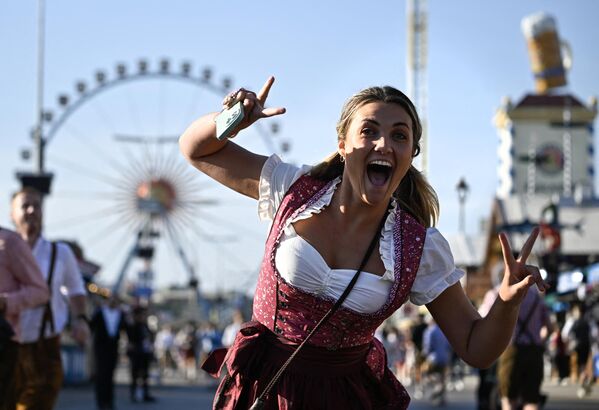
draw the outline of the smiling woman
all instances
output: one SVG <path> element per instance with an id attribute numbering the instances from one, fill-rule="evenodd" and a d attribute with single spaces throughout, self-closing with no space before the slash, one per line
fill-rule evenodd
<path id="1" fill-rule="evenodd" d="M 282 162 L 276 155 L 269 157 L 254 154 L 228 140 L 217 140 L 214 122 L 217 113 L 207 114 L 195 121 L 180 138 L 180 148 L 187 160 L 204 173 L 232 189 L 257 200 L 260 218 L 272 221 L 254 299 L 253 321 L 243 325 L 230 349 L 213 352 L 202 367 L 217 378 L 222 369 L 225 373 L 213 403 L 216 409 L 278 408 L 285 409 L 406 409 L 411 398 L 387 367 L 384 347 L 374 336 L 375 329 L 409 299 L 417 305 L 426 305 L 458 354 L 472 366 L 489 366 L 507 345 L 514 327 L 519 305 L 528 288 L 536 282 L 542 291 L 545 287 L 536 268 L 525 265 L 537 233 L 527 241 L 518 260 L 514 259 L 508 241 L 501 237 L 506 264 L 506 274 L 496 303 L 485 318 L 481 318 L 469 302 L 459 284 L 463 272 L 456 268 L 447 242 L 433 226 L 439 213 L 436 192 L 412 165 L 412 160 L 419 152 L 421 125 L 414 106 L 404 94 L 391 87 L 371 87 L 350 98 L 344 107 L 337 128 L 337 150 L 319 165 L 299 167 Z M 242 101 L 245 117 L 233 131 L 232 136 L 262 118 L 283 114 L 285 108 L 265 108 L 266 99 L 274 80 L 271 76 L 258 94 L 242 89 L 223 102 L 223 109 L 228 109 L 234 101 Z"/>
<path id="2" fill-rule="evenodd" d="M 360 147 L 364 150 L 375 147 L 367 165 L 367 171 L 370 182 L 374 185 L 380 186 L 389 181 L 386 188 L 394 190 L 393 197 L 402 203 L 402 207 L 410 212 L 425 226 L 434 225 L 438 217 L 439 207 L 435 192 L 417 169 L 411 165 L 412 158 L 419 154 L 422 128 L 415 108 L 406 95 L 391 87 L 372 87 L 361 91 L 348 100 L 344 107 L 337 127 L 338 151 L 314 168 L 310 174 L 324 180 L 341 175 L 345 168 L 343 164 L 347 157 L 348 145 L 350 153 Z M 403 201 L 402 198 L 410 198 L 410 201 Z"/>

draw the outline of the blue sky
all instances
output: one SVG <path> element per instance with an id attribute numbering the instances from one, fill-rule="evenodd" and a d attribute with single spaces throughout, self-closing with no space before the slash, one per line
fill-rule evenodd
<path id="1" fill-rule="evenodd" d="M 167 56 L 174 66 L 189 60 L 198 72 L 202 66 L 212 66 L 216 80 L 231 75 L 234 85 L 258 89 L 269 74 L 277 77 L 269 99 L 271 105 L 285 106 L 289 112 L 279 119 L 281 129 L 278 138 L 288 140 L 293 147 L 286 159 L 299 163 L 315 163 L 335 149 L 334 127 L 342 104 L 347 97 L 365 86 L 389 84 L 406 89 L 406 22 L 404 1 L 343 1 L 261 2 L 119 1 L 85 2 L 47 0 L 46 8 L 45 106 L 53 106 L 58 93 L 73 93 L 76 80 L 92 81 L 95 70 L 102 69 L 112 72 L 119 61 L 131 67 L 142 57 L 153 65 Z M 593 0 L 480 2 L 472 0 L 429 0 L 428 109 L 430 148 L 430 179 L 441 199 L 440 231 L 450 235 L 457 230 L 458 203 L 454 185 L 464 175 L 472 188 L 467 203 L 467 230 L 476 233 L 478 221 L 488 215 L 497 183 L 497 134 L 491 120 L 504 95 L 516 100 L 534 88 L 524 37 L 519 26 L 522 18 L 536 11 L 546 11 L 556 17 L 560 36 L 571 44 L 574 60 L 567 87 L 583 101 L 599 94 L 599 24 L 599 3 Z M 95 170 L 102 167 L 89 143 L 126 163 L 127 157 L 111 133 L 178 134 L 192 117 L 218 108 L 220 96 L 188 86 L 143 82 L 91 99 L 85 108 L 73 114 L 47 150 L 55 156 Z M 19 159 L 19 150 L 30 144 L 28 135 L 36 117 L 36 1 L 1 3 L 0 7 L 1 88 L 0 101 L 0 225 L 10 226 L 8 197 L 17 186 L 14 169 L 30 169 L 32 165 Z M 258 223 L 253 202 L 209 185 L 205 197 L 221 199 L 221 206 L 210 211 L 224 219 L 222 225 L 213 219 L 200 224 L 204 233 L 224 237 L 218 245 L 200 240 L 196 235 L 184 234 L 187 250 L 207 289 L 251 287 L 251 273 L 259 263 L 266 225 Z M 108 235 L 102 246 L 86 243 L 85 234 L 92 229 L 103 230 L 110 226 L 103 219 L 86 226 L 59 226 L 65 215 L 85 215 L 86 209 L 97 207 L 97 201 L 79 202 L 50 198 L 46 210 L 47 236 L 80 238 L 89 256 L 105 266 L 100 279 L 110 283 L 121 265 L 130 235 Z M 48 158 L 48 169 L 56 173 L 55 192 L 101 192 L 101 188 Z M 166 250 L 156 265 L 158 284 L 183 283 L 186 275 Z M 241 134 L 238 142 L 266 154 L 268 150 L 254 131 Z M 133 156 L 140 155 L 137 147 L 128 147 Z M 196 106 L 188 104 L 190 98 L 199 99 Z M 238 236 L 235 242 L 226 242 L 230 236 Z M 123 109 L 125 99 L 131 108 Z"/>

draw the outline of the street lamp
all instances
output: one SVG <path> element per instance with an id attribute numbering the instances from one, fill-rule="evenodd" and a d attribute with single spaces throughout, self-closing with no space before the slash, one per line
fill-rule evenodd
<path id="1" fill-rule="evenodd" d="M 458 198 L 460 207 L 459 220 L 459 230 L 461 233 L 465 233 L 465 202 L 469 192 L 469 186 L 466 182 L 465 178 L 463 176 L 456 186 L 456 190 L 458 194 Z"/>

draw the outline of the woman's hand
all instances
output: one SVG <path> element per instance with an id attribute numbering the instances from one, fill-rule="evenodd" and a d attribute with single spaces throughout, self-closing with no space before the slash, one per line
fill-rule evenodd
<path id="1" fill-rule="evenodd" d="M 233 135 L 248 127 L 261 118 L 265 118 L 283 114 L 286 110 L 282 107 L 274 108 L 265 108 L 265 104 L 271 87 L 275 80 L 272 75 L 267 80 L 262 88 L 257 94 L 252 91 L 241 88 L 229 94 L 223 101 L 223 109 L 229 108 L 241 100 L 244 108 L 244 118 L 235 131 Z"/>
<path id="2" fill-rule="evenodd" d="M 515 259 L 507 237 L 505 233 L 500 233 L 499 237 L 502 249 L 505 265 L 505 270 L 502 282 L 499 289 L 499 296 L 501 300 L 507 303 L 517 305 L 521 302 L 527 292 L 529 287 L 536 283 L 539 290 L 543 292 L 549 288 L 549 285 L 543 281 L 538 267 L 533 265 L 527 265 L 526 262 L 531 252 L 539 233 L 539 228 L 536 227 L 526 241 L 521 250 L 519 257 Z"/>

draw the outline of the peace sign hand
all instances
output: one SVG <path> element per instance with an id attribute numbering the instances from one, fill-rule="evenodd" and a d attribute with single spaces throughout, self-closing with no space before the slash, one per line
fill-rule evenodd
<path id="1" fill-rule="evenodd" d="M 242 101 L 244 109 L 244 118 L 237 128 L 234 134 L 246 128 L 261 118 L 265 118 L 283 114 L 287 111 L 283 107 L 273 108 L 265 108 L 265 104 L 271 87 L 275 79 L 271 75 L 267 80 L 258 94 L 252 91 L 241 88 L 229 94 L 223 101 L 223 109 L 229 108 L 239 101 Z"/>
<path id="2" fill-rule="evenodd" d="M 508 239 L 505 233 L 500 233 L 499 237 L 502 249 L 505 265 L 505 273 L 499 291 L 500 298 L 505 302 L 519 304 L 527 293 L 529 287 L 536 283 L 539 290 L 543 292 L 549 288 L 549 285 L 543 281 L 538 267 L 533 265 L 527 265 L 526 262 L 531 252 L 540 230 L 537 226 L 532 232 L 526 241 L 521 250 L 519 257 L 515 259 Z"/>

